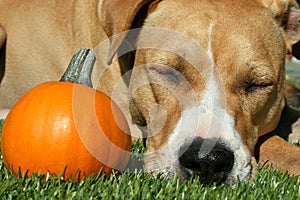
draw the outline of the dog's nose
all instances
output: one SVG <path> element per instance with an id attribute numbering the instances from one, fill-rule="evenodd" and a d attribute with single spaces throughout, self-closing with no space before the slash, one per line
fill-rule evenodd
<path id="1" fill-rule="evenodd" d="M 207 139 L 199 138 L 195 138 L 192 142 L 187 145 L 182 146 L 179 151 L 180 154 L 179 161 L 183 170 L 187 176 L 198 175 L 202 183 L 208 184 L 213 182 L 220 183 L 226 180 L 227 175 L 232 169 L 234 161 L 234 156 L 233 152 L 228 149 L 225 145 L 214 138 Z"/>

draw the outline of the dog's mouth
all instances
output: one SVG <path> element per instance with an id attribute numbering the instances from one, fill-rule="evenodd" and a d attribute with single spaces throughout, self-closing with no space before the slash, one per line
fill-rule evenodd
<path id="1" fill-rule="evenodd" d="M 197 137 L 195 138 L 190 138 L 185 140 L 184 144 L 177 146 L 180 147 L 178 151 L 174 151 L 174 146 L 166 146 L 159 152 L 154 153 L 145 157 L 145 167 L 146 171 L 150 171 L 156 174 L 162 173 L 169 177 L 171 177 L 177 174 L 178 178 L 182 181 L 189 179 L 197 178 L 202 184 L 206 185 L 214 183 L 217 185 L 224 184 L 228 185 L 233 185 L 240 181 L 251 180 L 253 168 L 251 161 L 251 157 L 245 150 L 243 146 L 236 148 L 226 142 L 220 138 L 205 138 Z"/>

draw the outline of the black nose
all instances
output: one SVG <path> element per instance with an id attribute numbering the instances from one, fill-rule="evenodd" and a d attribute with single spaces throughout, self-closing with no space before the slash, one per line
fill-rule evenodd
<path id="1" fill-rule="evenodd" d="M 227 175 L 232 169 L 234 161 L 234 156 L 233 152 L 228 149 L 223 143 L 219 142 L 217 138 L 204 139 L 199 137 L 194 139 L 192 143 L 186 144 L 181 147 L 179 151 L 180 154 L 179 161 L 183 170 L 187 176 L 191 176 L 195 175 L 199 176 L 202 183 L 207 184 L 214 182 L 219 183 L 225 181 Z"/>

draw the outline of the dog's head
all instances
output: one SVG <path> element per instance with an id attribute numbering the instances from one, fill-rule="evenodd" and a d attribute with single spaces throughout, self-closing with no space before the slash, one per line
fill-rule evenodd
<path id="1" fill-rule="evenodd" d="M 131 59 L 122 63 L 131 63 L 134 57 L 134 65 L 130 81 L 130 87 L 132 94 L 130 106 L 133 121 L 138 124 L 147 136 L 147 151 L 145 159 L 145 168 L 156 173 L 164 173 L 170 175 L 177 173 L 182 180 L 197 174 L 203 182 L 234 182 L 238 179 L 243 180 L 254 176 L 256 162 L 254 158 L 254 148 L 259 137 L 275 129 L 280 118 L 281 112 L 284 106 L 284 61 L 287 47 L 292 45 L 298 38 L 298 29 L 299 13 L 296 9 L 297 5 L 292 1 L 244 0 L 208 1 L 156 0 L 132 0 L 125 3 L 121 1 L 104 1 L 104 14 L 106 31 L 109 36 L 133 28 L 140 28 L 111 39 L 111 59 L 115 53 L 121 55 L 124 47 L 132 46 L 135 54 L 123 54 L 121 59 Z"/>

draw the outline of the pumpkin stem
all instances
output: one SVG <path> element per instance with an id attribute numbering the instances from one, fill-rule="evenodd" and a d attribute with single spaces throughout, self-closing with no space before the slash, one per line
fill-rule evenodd
<path id="1" fill-rule="evenodd" d="M 65 72 L 60 80 L 62 82 L 70 82 L 75 83 L 82 84 L 89 87 L 93 87 L 91 79 L 91 75 L 96 58 L 95 54 L 92 50 L 85 48 L 81 48 L 72 58 L 70 63 Z"/>

